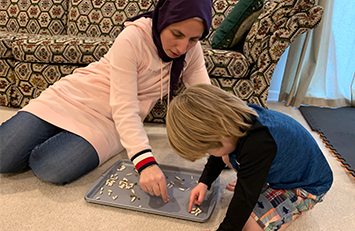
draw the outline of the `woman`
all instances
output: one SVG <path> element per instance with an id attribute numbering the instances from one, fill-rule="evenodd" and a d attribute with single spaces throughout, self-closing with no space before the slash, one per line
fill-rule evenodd
<path id="1" fill-rule="evenodd" d="M 211 17 L 212 0 L 160 0 L 154 10 L 131 19 L 125 23 L 126 27 L 118 37 L 108 53 L 99 61 L 77 70 L 72 74 L 55 83 L 8 121 L 1 125 L 0 130 L 1 153 L 0 158 L 0 172 L 4 173 L 25 171 L 29 166 L 40 179 L 61 184 L 65 184 L 92 170 L 126 147 L 127 153 L 140 173 L 140 186 L 144 191 L 157 196 L 162 195 L 164 202 L 168 200 L 164 175 L 158 166 L 152 154 L 147 135 L 143 127 L 143 120 L 159 98 L 166 94 L 176 85 L 180 76 L 187 87 L 197 83 L 209 83 L 201 46 L 198 41 L 204 38 L 209 32 Z"/>

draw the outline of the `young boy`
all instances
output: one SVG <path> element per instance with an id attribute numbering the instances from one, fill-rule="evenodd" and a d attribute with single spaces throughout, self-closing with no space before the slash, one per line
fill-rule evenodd
<path id="1" fill-rule="evenodd" d="M 192 161 L 204 157 L 207 152 L 210 156 L 197 186 L 191 191 L 190 196 L 189 211 L 193 204 L 201 204 L 207 190 L 219 175 L 227 163 L 237 171 L 237 181 L 231 184 L 226 188 L 234 188 L 234 195 L 231 201 L 225 218 L 217 230 L 283 230 L 290 222 L 322 200 L 326 192 L 330 189 L 333 179 L 332 172 L 322 152 L 313 138 L 303 126 L 289 116 L 251 104 L 246 104 L 236 97 L 212 85 L 206 84 L 199 84 L 189 88 L 172 101 L 168 110 L 167 119 L 167 132 L 170 144 L 176 153 L 187 160 Z"/>

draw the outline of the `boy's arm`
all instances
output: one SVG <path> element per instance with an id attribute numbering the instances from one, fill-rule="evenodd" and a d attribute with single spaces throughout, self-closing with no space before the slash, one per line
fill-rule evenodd
<path id="1" fill-rule="evenodd" d="M 224 220 L 217 231 L 226 230 L 231 230 L 235 231 L 242 230 L 254 207 L 260 195 L 261 190 L 265 183 L 269 171 L 277 151 L 276 143 L 266 128 L 256 121 L 256 123 L 251 130 L 252 134 L 240 139 L 239 148 L 239 156 L 238 160 L 240 164 L 240 167 L 237 174 L 238 178 L 233 197 L 228 208 L 226 216 Z"/>
<path id="2" fill-rule="evenodd" d="M 208 161 L 199 180 L 199 182 L 201 182 L 207 185 L 209 190 L 214 181 L 215 181 L 225 167 L 225 163 L 223 161 L 221 157 L 217 157 L 211 156 L 208 159 Z"/>

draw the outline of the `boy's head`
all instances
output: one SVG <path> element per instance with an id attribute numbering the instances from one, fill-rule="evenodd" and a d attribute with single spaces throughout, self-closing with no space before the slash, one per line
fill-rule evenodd
<path id="1" fill-rule="evenodd" d="M 204 157 L 208 149 L 217 149 L 222 147 L 221 141 L 229 137 L 233 137 L 238 138 L 244 136 L 246 131 L 251 127 L 252 115 L 257 116 L 257 113 L 249 107 L 241 100 L 235 96 L 219 88 L 209 84 L 199 84 L 190 87 L 181 94 L 175 97 L 172 101 L 168 109 L 166 126 L 169 141 L 171 146 L 177 154 L 186 159 L 192 161 Z"/>

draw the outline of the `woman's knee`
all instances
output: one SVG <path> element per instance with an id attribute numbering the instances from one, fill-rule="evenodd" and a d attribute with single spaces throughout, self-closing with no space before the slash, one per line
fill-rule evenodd
<path id="1" fill-rule="evenodd" d="M 45 161 L 45 162 L 38 159 L 36 159 L 30 158 L 30 165 L 32 172 L 33 170 L 34 175 L 40 179 L 51 183 L 63 185 L 70 182 L 71 180 L 67 178 L 66 174 L 63 174 L 62 170 L 58 164 Z"/>
<path id="2" fill-rule="evenodd" d="M 52 138 L 43 144 L 35 148 L 30 155 L 29 164 L 32 170 L 37 177 L 41 179 L 49 182 L 63 185 L 72 181 L 86 174 L 98 166 L 99 162 L 98 156 L 94 148 L 86 141 L 74 134 L 64 132 L 55 137 Z"/>
<path id="3" fill-rule="evenodd" d="M 27 112 L 20 111 L 14 116 L 5 122 L 0 127 L 0 173 L 8 173 L 19 172 L 27 170 L 28 168 L 29 155 L 36 146 L 44 142 L 47 138 L 60 131 L 58 128 L 45 122 L 39 118 Z"/>
<path id="4" fill-rule="evenodd" d="M 26 171 L 28 168 L 28 157 L 29 153 L 26 153 L 25 149 L 21 149 L 17 148 L 16 142 L 11 142 L 11 140 L 10 139 L 6 139 L 6 134 L 1 132 L 0 133 L 0 166 L 0 173 L 14 173 Z"/>

